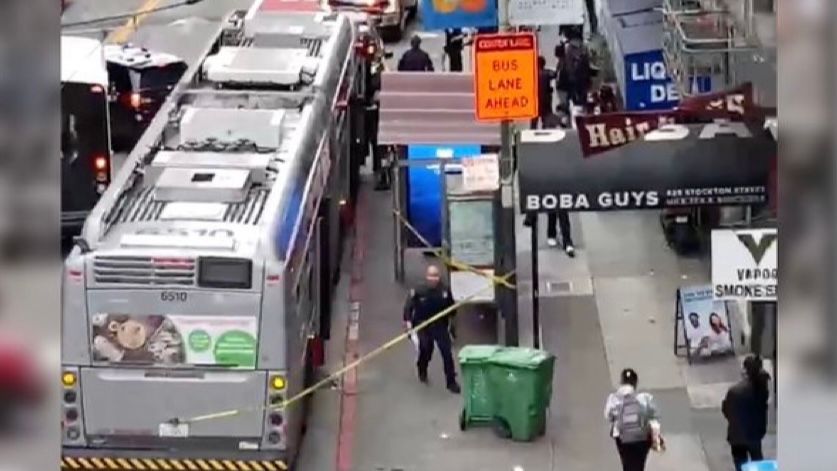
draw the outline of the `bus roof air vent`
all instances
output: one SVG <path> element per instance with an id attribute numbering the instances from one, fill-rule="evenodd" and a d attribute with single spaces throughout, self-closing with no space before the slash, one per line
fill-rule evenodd
<path id="1" fill-rule="evenodd" d="M 266 183 L 268 175 L 268 167 L 275 154 L 271 153 L 237 152 L 212 152 L 184 150 L 176 151 L 161 151 L 156 154 L 153 161 L 146 171 L 146 178 L 150 181 L 156 181 L 164 170 L 168 168 L 189 168 L 193 169 L 204 168 L 231 169 L 246 169 L 251 171 L 251 178 L 254 183 L 262 184 Z"/>
<path id="2" fill-rule="evenodd" d="M 210 141 L 214 141 L 219 144 L 252 143 L 253 150 L 264 149 L 279 149 L 282 138 L 282 127 L 285 116 L 285 110 L 224 109 L 220 108 L 203 108 L 187 107 L 183 113 L 180 124 L 180 145 L 189 145 Z M 247 146 L 242 145 L 240 149 L 217 149 L 220 150 L 246 150 Z"/>
<path id="3" fill-rule="evenodd" d="M 160 175 L 156 183 L 154 197 L 156 201 L 207 202 L 219 202 L 234 203 L 243 202 L 246 198 L 251 186 L 250 171 L 241 169 L 210 169 L 166 168 Z"/>
<path id="4" fill-rule="evenodd" d="M 210 81 L 221 84 L 242 85 L 248 84 L 257 85 L 292 86 L 300 83 L 307 53 L 307 48 L 259 48 L 237 47 L 222 47 L 212 60 L 204 63 L 204 73 Z"/>
<path id="5" fill-rule="evenodd" d="M 162 209 L 159 220 L 184 220 L 207 221 L 223 221 L 230 205 L 224 203 L 204 202 L 170 202 Z"/>

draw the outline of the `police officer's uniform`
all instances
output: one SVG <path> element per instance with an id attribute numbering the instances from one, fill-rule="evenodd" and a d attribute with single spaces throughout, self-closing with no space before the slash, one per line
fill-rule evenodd
<path id="1" fill-rule="evenodd" d="M 417 365 L 419 379 L 423 382 L 427 382 L 427 368 L 432 356 L 434 343 L 438 348 L 442 357 L 447 386 L 452 392 L 459 393 L 459 386 L 456 382 L 456 376 L 452 351 L 450 328 L 451 313 L 433 322 L 417 333 L 419 341 L 419 351 Z M 450 289 L 441 284 L 436 287 L 425 286 L 415 290 L 411 290 L 404 308 L 404 321 L 416 326 L 439 313 L 449 308 L 455 304 Z"/>
<path id="2" fill-rule="evenodd" d="M 449 70 L 452 72 L 461 72 L 463 69 L 462 53 L 464 48 L 464 37 L 460 29 L 447 29 L 445 32 L 445 45 L 444 50 L 449 59 Z"/>
<path id="3" fill-rule="evenodd" d="M 398 71 L 417 72 L 422 72 L 427 71 L 432 72 L 434 69 L 432 61 L 427 53 L 418 47 L 414 47 L 405 51 L 398 63 Z"/>

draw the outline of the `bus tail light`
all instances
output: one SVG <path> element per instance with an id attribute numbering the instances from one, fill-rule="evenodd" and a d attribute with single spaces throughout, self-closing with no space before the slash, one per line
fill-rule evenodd
<path id="1" fill-rule="evenodd" d="M 276 391 L 280 391 L 284 389 L 286 385 L 286 382 L 283 376 L 279 375 L 275 375 L 271 377 L 270 384 L 271 389 Z"/>
<path id="2" fill-rule="evenodd" d="M 62 373 L 62 383 L 65 388 L 72 388 L 76 386 L 77 382 L 77 376 L 74 372 L 69 371 Z"/>
<path id="3" fill-rule="evenodd" d="M 134 108 L 135 109 L 139 109 L 141 105 L 142 101 L 142 96 L 138 93 L 132 93 L 129 98 L 130 106 Z"/>
<path id="4" fill-rule="evenodd" d="M 77 369 L 72 368 L 63 368 L 61 375 L 61 381 L 63 389 L 62 418 L 62 441 L 64 444 L 77 446 L 84 445 L 83 422 L 82 406 L 80 386 L 80 382 Z"/>
<path id="5" fill-rule="evenodd" d="M 107 183 L 109 180 L 109 170 L 108 172 L 109 163 L 107 157 L 103 156 L 96 156 L 93 160 L 93 165 L 95 172 L 95 180 L 99 183 Z M 97 192 L 99 189 L 97 186 Z M 100 193 L 104 191 L 102 190 Z"/>
<path id="6" fill-rule="evenodd" d="M 284 391 L 288 388 L 284 372 L 275 371 L 269 373 L 265 395 L 264 434 L 262 438 L 262 449 L 280 450 L 285 449 L 286 443 L 284 429 L 286 420 L 285 399 Z"/>

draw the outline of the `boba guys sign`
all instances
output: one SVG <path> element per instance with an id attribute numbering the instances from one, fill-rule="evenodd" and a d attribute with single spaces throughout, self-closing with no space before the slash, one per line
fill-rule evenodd
<path id="1" fill-rule="evenodd" d="M 451 28 L 497 27 L 497 0 L 421 0 L 421 11 L 423 27 L 427 30 L 441 30 Z"/>
<path id="2" fill-rule="evenodd" d="M 585 158 L 576 130 L 527 130 L 520 133 L 517 145 L 520 205 L 524 212 L 630 210 L 696 206 L 764 204 L 767 200 L 767 186 L 776 143 L 762 127 L 743 123 L 712 123 L 703 125 L 664 125 L 639 137 L 631 143 L 609 149 L 596 158 Z"/>
<path id="3" fill-rule="evenodd" d="M 122 363 L 144 365 L 206 365 L 234 368 L 255 368 L 257 345 L 257 318 L 236 316 L 148 315 L 98 314 L 93 316 L 91 323 L 92 355 L 95 362 Z"/>

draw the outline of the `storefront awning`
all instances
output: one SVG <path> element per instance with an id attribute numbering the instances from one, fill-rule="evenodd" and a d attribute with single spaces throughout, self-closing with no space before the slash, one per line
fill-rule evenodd
<path id="1" fill-rule="evenodd" d="M 500 146 L 499 125 L 476 122 L 474 108 L 473 75 L 469 73 L 443 73 L 392 72 L 384 71 L 382 77 L 382 85 L 380 95 L 380 115 L 378 141 L 381 145 L 435 144 L 441 145 L 462 144 L 473 144 L 491 146 Z"/>
<path id="2" fill-rule="evenodd" d="M 525 211 L 550 211 L 558 208 L 576 211 L 647 209 L 689 206 L 762 204 L 767 202 L 770 169 L 776 154 L 776 143 L 768 131 L 759 126 L 751 126 L 739 123 L 698 125 L 673 125 L 647 134 L 630 143 L 608 150 L 591 158 L 584 158 L 576 130 L 523 131 L 518 138 L 517 148 L 521 207 Z"/>

